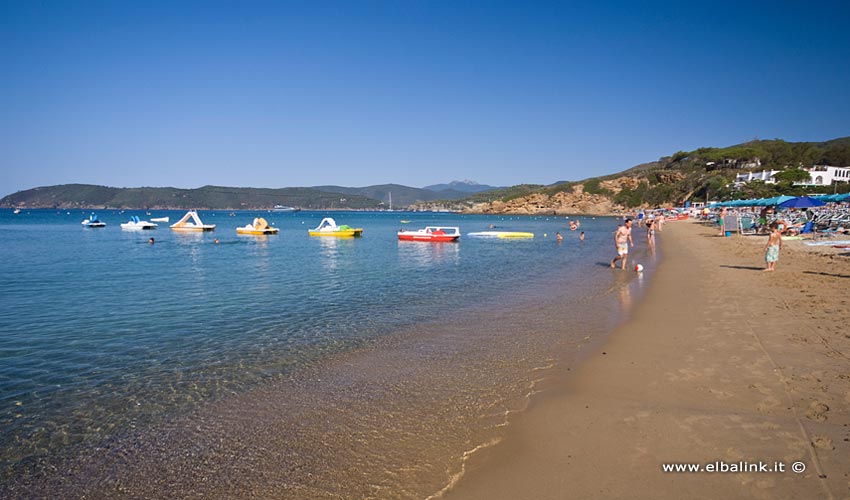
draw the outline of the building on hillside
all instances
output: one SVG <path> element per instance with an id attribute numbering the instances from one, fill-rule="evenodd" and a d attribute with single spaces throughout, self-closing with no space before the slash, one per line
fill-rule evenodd
<path id="1" fill-rule="evenodd" d="M 850 182 L 850 167 L 839 167 L 823 165 L 816 165 L 811 168 L 805 169 L 810 175 L 810 182 L 805 182 L 795 183 L 795 185 L 803 185 L 814 186 L 831 185 L 836 182 Z"/>
<path id="2" fill-rule="evenodd" d="M 759 157 L 754 157 L 752 158 L 729 158 L 722 160 L 723 168 L 748 169 L 752 169 L 761 167 L 762 163 Z"/>
<path id="3" fill-rule="evenodd" d="M 777 170 L 765 170 L 758 172 L 745 172 L 737 175 L 735 181 L 735 186 L 739 187 L 754 180 L 758 180 L 768 184 L 773 184 L 776 182 L 774 175 L 780 171 Z"/>

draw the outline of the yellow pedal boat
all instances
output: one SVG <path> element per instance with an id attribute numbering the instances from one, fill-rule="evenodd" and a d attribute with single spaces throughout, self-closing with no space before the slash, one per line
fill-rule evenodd
<path id="1" fill-rule="evenodd" d="M 237 234 L 256 235 L 263 235 L 276 234 L 279 232 L 279 228 L 270 227 L 264 218 L 255 218 L 252 224 L 249 224 L 243 227 L 236 228 Z"/>
<path id="2" fill-rule="evenodd" d="M 362 235 L 363 229 L 361 228 L 351 228 L 350 226 L 346 225 L 337 226 L 337 225 L 333 218 L 324 218 L 317 228 L 308 231 L 310 236 L 352 237 L 358 237 Z"/>

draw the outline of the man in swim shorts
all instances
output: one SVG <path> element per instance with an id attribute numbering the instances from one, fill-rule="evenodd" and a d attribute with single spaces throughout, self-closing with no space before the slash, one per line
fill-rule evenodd
<path id="1" fill-rule="evenodd" d="M 775 221 L 771 226 L 772 229 L 765 247 L 765 253 L 766 269 L 763 271 L 774 271 L 777 260 L 778 262 L 779 255 L 782 245 L 782 235 L 778 225 Z"/>
<path id="2" fill-rule="evenodd" d="M 631 234 L 631 229 L 632 223 L 631 219 L 627 219 L 623 225 L 618 227 L 617 231 L 614 234 L 617 251 L 618 255 L 611 262 L 610 267 L 615 269 L 615 265 L 618 260 L 622 260 L 622 270 L 626 269 L 629 246 L 634 246 Z"/>

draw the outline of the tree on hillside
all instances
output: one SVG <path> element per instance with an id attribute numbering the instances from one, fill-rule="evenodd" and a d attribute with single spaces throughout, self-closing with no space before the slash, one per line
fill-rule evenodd
<path id="1" fill-rule="evenodd" d="M 811 178 L 809 173 L 799 168 L 790 168 L 774 174 L 774 178 L 778 181 L 783 183 L 792 184 L 796 182 L 808 182 Z"/>

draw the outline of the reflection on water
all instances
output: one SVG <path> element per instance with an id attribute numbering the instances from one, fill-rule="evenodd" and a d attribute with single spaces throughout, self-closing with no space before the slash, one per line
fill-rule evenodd
<path id="1" fill-rule="evenodd" d="M 435 243 L 431 242 L 398 241 L 398 255 L 400 262 L 403 262 L 405 266 L 409 265 L 420 268 L 427 268 L 436 265 L 457 264 L 459 260 L 460 250 L 460 245 L 456 242 Z"/>
<path id="2" fill-rule="evenodd" d="M 630 287 L 630 283 L 626 282 L 618 283 L 617 287 L 618 293 L 618 298 L 622 312 L 627 314 L 631 311 L 632 305 L 632 301 Z"/>
<path id="3" fill-rule="evenodd" d="M 337 270 L 340 266 L 341 260 L 354 243 L 355 238 L 331 237 L 314 237 L 313 240 L 318 241 L 321 251 L 320 255 L 323 266 L 329 270 Z"/>

